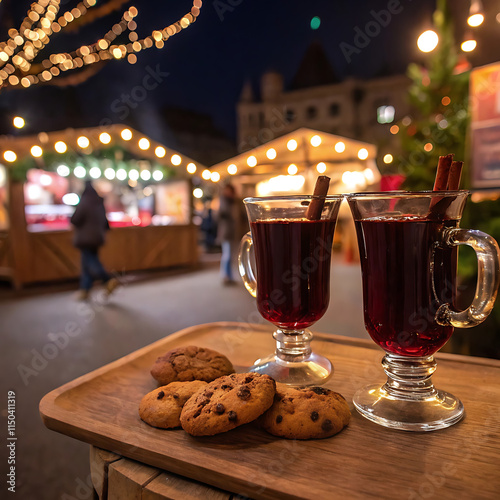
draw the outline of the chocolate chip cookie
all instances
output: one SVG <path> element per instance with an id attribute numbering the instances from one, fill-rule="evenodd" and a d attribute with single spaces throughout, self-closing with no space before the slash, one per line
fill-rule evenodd
<path id="1" fill-rule="evenodd" d="M 276 386 L 275 381 L 267 375 L 262 375 L 255 373 L 245 373 L 243 374 L 234 374 L 218 378 L 199 391 L 188 400 L 181 413 L 181 425 L 185 431 L 194 436 L 202 436 L 213 435 L 231 430 L 243 424 L 249 423 L 257 418 L 272 405 Z"/>
<path id="2" fill-rule="evenodd" d="M 276 436 L 292 439 L 302 439 L 323 438 L 331 436 L 339 432 L 350 422 L 350 411 L 348 405 L 343 396 L 338 393 L 322 387 L 292 388 L 278 383 L 274 402 L 271 408 L 266 412 L 262 418 L 263 427 L 270 433 Z"/>
<path id="3" fill-rule="evenodd" d="M 151 370 L 151 375 L 158 381 L 160 385 L 165 385 L 175 381 L 184 381 L 201 380 L 209 382 L 221 376 L 234 373 L 234 369 L 230 361 L 223 355 L 211 349 L 193 346 L 187 346 L 178 348 L 170 351 L 157 359 Z"/>
<path id="4" fill-rule="evenodd" d="M 152 391 L 143 397 L 139 409 L 139 414 L 141 419 L 152 426 L 166 429 L 171 428 L 180 427 L 180 416 L 182 408 L 188 399 L 199 390 L 208 384 L 203 381 L 190 381 L 188 382 L 173 382 L 169 384 L 158 388 Z"/>

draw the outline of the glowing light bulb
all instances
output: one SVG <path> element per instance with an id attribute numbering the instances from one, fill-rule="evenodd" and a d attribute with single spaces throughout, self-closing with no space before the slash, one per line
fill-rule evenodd
<path id="1" fill-rule="evenodd" d="M 82 166 L 76 166 L 74 169 L 73 174 L 74 172 L 75 177 L 80 178 L 84 178 L 86 175 L 86 169 Z"/>
<path id="2" fill-rule="evenodd" d="M 320 144 L 321 146 L 322 141 L 321 137 L 318 135 L 316 135 L 311 138 L 310 142 L 313 147 L 318 147 Z"/>
<path id="3" fill-rule="evenodd" d="M 210 178 L 212 182 L 218 182 L 220 179 L 220 174 L 217 172 L 213 172 Z"/>
<path id="4" fill-rule="evenodd" d="M 77 138 L 77 143 L 79 147 L 84 149 L 88 147 L 90 144 L 90 143 L 89 139 L 85 136 L 81 136 Z"/>
<path id="5" fill-rule="evenodd" d="M 326 170 L 326 164 L 323 162 L 321 162 L 317 164 L 316 168 L 319 174 L 320 173 L 324 173 Z"/>
<path id="6" fill-rule="evenodd" d="M 369 154 L 367 149 L 365 148 L 361 148 L 358 152 L 358 157 L 360 160 L 364 160 L 368 158 Z"/>
<path id="7" fill-rule="evenodd" d="M 123 129 L 120 134 L 122 139 L 126 141 L 128 141 L 132 139 L 133 135 L 131 130 L 129 129 Z"/>
<path id="8" fill-rule="evenodd" d="M 67 150 L 67 146 L 65 142 L 61 141 L 57 141 L 54 146 L 54 147 L 56 151 L 57 152 L 61 154 L 66 152 Z"/>
<path id="9" fill-rule="evenodd" d="M 298 170 L 298 167 L 294 164 L 290 164 L 287 170 L 289 175 L 293 175 L 297 174 Z"/>
<path id="10" fill-rule="evenodd" d="M 483 23 L 484 19 L 484 15 L 480 13 L 479 13 L 471 15 L 467 20 L 467 23 L 472 27 L 476 27 L 481 25 Z"/>
<path id="11" fill-rule="evenodd" d="M 465 40 L 461 45 L 461 48 L 463 52 L 471 52 L 476 48 L 477 44 L 476 40 L 470 39 L 469 40 Z"/>
<path id="12" fill-rule="evenodd" d="M 227 168 L 227 172 L 231 175 L 235 175 L 237 172 L 237 166 L 234 164 L 230 164 Z"/>
<path id="13" fill-rule="evenodd" d="M 435 32 L 431 30 L 427 30 L 420 35 L 417 41 L 417 45 L 420 51 L 426 53 L 430 52 L 435 49 L 439 41 L 439 37 Z"/>
<path id="14" fill-rule="evenodd" d="M 89 170 L 89 174 L 93 179 L 97 179 L 101 177 L 101 171 L 99 167 L 95 166 Z"/>
<path id="15" fill-rule="evenodd" d="M 13 118 L 13 126 L 19 129 L 23 128 L 25 125 L 25 121 L 22 117 L 18 116 L 17 116 Z"/>
<path id="16" fill-rule="evenodd" d="M 104 176 L 109 180 L 113 180 L 116 176 L 115 170 L 114 169 L 109 167 L 110 168 L 106 168 L 104 172 Z"/>
<path id="17" fill-rule="evenodd" d="M 139 171 L 135 169 L 131 169 L 128 174 L 129 179 L 133 181 L 137 181 L 139 178 Z"/>
<path id="18" fill-rule="evenodd" d="M 147 181 L 151 179 L 151 172 L 148 170 L 142 170 L 140 174 L 141 179 L 145 181 Z"/>
<path id="19" fill-rule="evenodd" d="M 141 138 L 138 143 L 138 145 L 141 150 L 145 150 L 149 149 L 150 145 L 150 141 L 146 138 Z"/>
<path id="20" fill-rule="evenodd" d="M 155 150 L 155 155 L 159 158 L 163 158 L 166 154 L 166 149 L 163 147 L 161 146 L 157 146 Z"/>
<path id="21" fill-rule="evenodd" d="M 69 176 L 70 172 L 70 170 L 68 166 L 64 164 L 62 164 L 58 166 L 56 172 L 57 170 L 58 175 L 62 176 L 60 177 L 65 177 Z"/>
<path id="22" fill-rule="evenodd" d="M 50 175 L 46 174 L 42 174 L 40 177 L 40 184 L 45 187 L 46 187 L 52 184 L 52 178 Z"/>
<path id="23" fill-rule="evenodd" d="M 156 181 L 160 181 L 162 180 L 164 176 L 162 171 L 158 170 L 155 170 L 152 175 L 153 179 Z"/>
<path id="24" fill-rule="evenodd" d="M 203 190 L 200 188 L 195 188 L 193 191 L 193 196 L 198 199 L 201 199 L 203 196 Z"/>
<path id="25" fill-rule="evenodd" d="M 276 150 L 273 148 L 271 148 L 267 150 L 266 153 L 267 158 L 271 160 L 275 159 L 277 155 Z"/>
<path id="26" fill-rule="evenodd" d="M 118 169 L 116 173 L 116 177 L 117 179 L 122 181 L 126 180 L 127 176 L 127 171 L 124 169 Z"/>
<path id="27" fill-rule="evenodd" d="M 36 145 L 32 147 L 30 151 L 32 156 L 37 158 L 42 156 L 43 152 L 43 150 L 40 146 Z"/>
<path id="28" fill-rule="evenodd" d="M 211 174 L 210 170 L 206 169 L 202 172 L 202 178 L 205 180 L 209 180 L 211 178 Z"/>
<path id="29" fill-rule="evenodd" d="M 298 145 L 297 141 L 294 139 L 290 139 L 287 143 L 287 147 L 289 151 L 294 151 L 297 149 Z"/>
<path id="30" fill-rule="evenodd" d="M 171 163 L 175 166 L 177 166 L 181 164 L 182 160 L 181 156 L 177 154 L 173 154 L 171 158 Z"/>
<path id="31" fill-rule="evenodd" d="M 189 163 L 186 168 L 188 173 L 193 174 L 196 172 L 197 168 L 195 164 L 193 163 Z"/>
<path id="32" fill-rule="evenodd" d="M 334 148 L 337 153 L 341 153 L 345 151 L 346 147 L 344 142 L 340 141 L 335 144 Z"/>
<path id="33" fill-rule="evenodd" d="M 390 154 L 386 154 L 385 156 L 384 154 L 383 160 L 385 164 L 389 164 L 392 163 L 393 159 L 393 156 Z"/>
<path id="34" fill-rule="evenodd" d="M 257 160 L 255 156 L 249 156 L 247 159 L 247 165 L 250 167 L 255 167 L 257 164 Z"/>
<path id="35" fill-rule="evenodd" d="M 99 139 L 101 143 L 106 145 L 110 143 L 111 141 L 111 137 L 109 133 L 105 132 L 104 132 L 99 135 Z"/>

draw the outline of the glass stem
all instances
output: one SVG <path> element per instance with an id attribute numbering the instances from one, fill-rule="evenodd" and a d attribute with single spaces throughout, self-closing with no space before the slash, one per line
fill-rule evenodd
<path id="1" fill-rule="evenodd" d="M 383 388 L 388 394 L 401 399 L 425 399 L 435 397 L 436 391 L 432 383 L 431 377 L 435 370 L 437 364 L 432 355 L 427 357 L 404 357 L 391 354 L 386 354 L 382 361 L 383 368 L 388 377 L 387 381 Z"/>
<path id="2" fill-rule="evenodd" d="M 310 343 L 314 335 L 308 330 L 291 330 L 279 329 L 273 333 L 273 336 L 276 341 L 276 357 L 287 362 L 300 362 L 310 357 L 311 353 L 311 348 Z"/>

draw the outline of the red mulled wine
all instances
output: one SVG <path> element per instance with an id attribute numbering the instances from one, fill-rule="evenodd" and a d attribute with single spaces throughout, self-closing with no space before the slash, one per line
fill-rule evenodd
<path id="1" fill-rule="evenodd" d="M 373 340 L 385 350 L 394 354 L 406 356 L 429 356 L 441 348 L 448 340 L 453 332 L 453 327 L 438 325 L 435 320 L 436 311 L 442 303 L 454 304 L 456 291 L 457 248 L 443 245 L 441 235 L 444 227 L 458 227 L 458 220 L 434 221 L 419 217 L 389 217 L 356 221 L 363 277 L 364 316 L 366 328 Z"/>
<path id="2" fill-rule="evenodd" d="M 331 252 L 336 219 L 311 221 L 303 219 L 263 220 L 251 223 L 252 238 L 254 243 L 257 275 L 257 303 L 260 314 L 267 320 L 282 329 L 303 329 L 309 327 L 323 316 L 327 309 L 329 302 L 330 272 Z"/>

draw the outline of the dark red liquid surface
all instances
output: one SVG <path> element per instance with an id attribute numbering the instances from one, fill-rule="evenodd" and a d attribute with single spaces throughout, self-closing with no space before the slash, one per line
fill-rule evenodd
<path id="1" fill-rule="evenodd" d="M 325 220 L 313 221 L 299 219 L 297 220 L 281 220 L 259 221 L 251 223 L 252 236 L 254 245 L 257 270 L 257 303 L 260 314 L 267 320 L 282 329 L 305 329 L 321 318 L 326 311 L 329 303 L 330 268 L 332 243 L 336 220 Z"/>
<path id="2" fill-rule="evenodd" d="M 458 221 L 433 221 L 415 218 L 395 218 L 356 221 L 363 277 L 364 318 L 367 330 L 375 342 L 388 352 L 406 356 L 427 356 L 433 354 L 445 344 L 453 332 L 453 327 L 436 324 L 435 313 L 442 303 L 454 304 L 456 287 L 457 247 L 442 246 L 440 235 L 445 227 L 457 227 Z"/>

